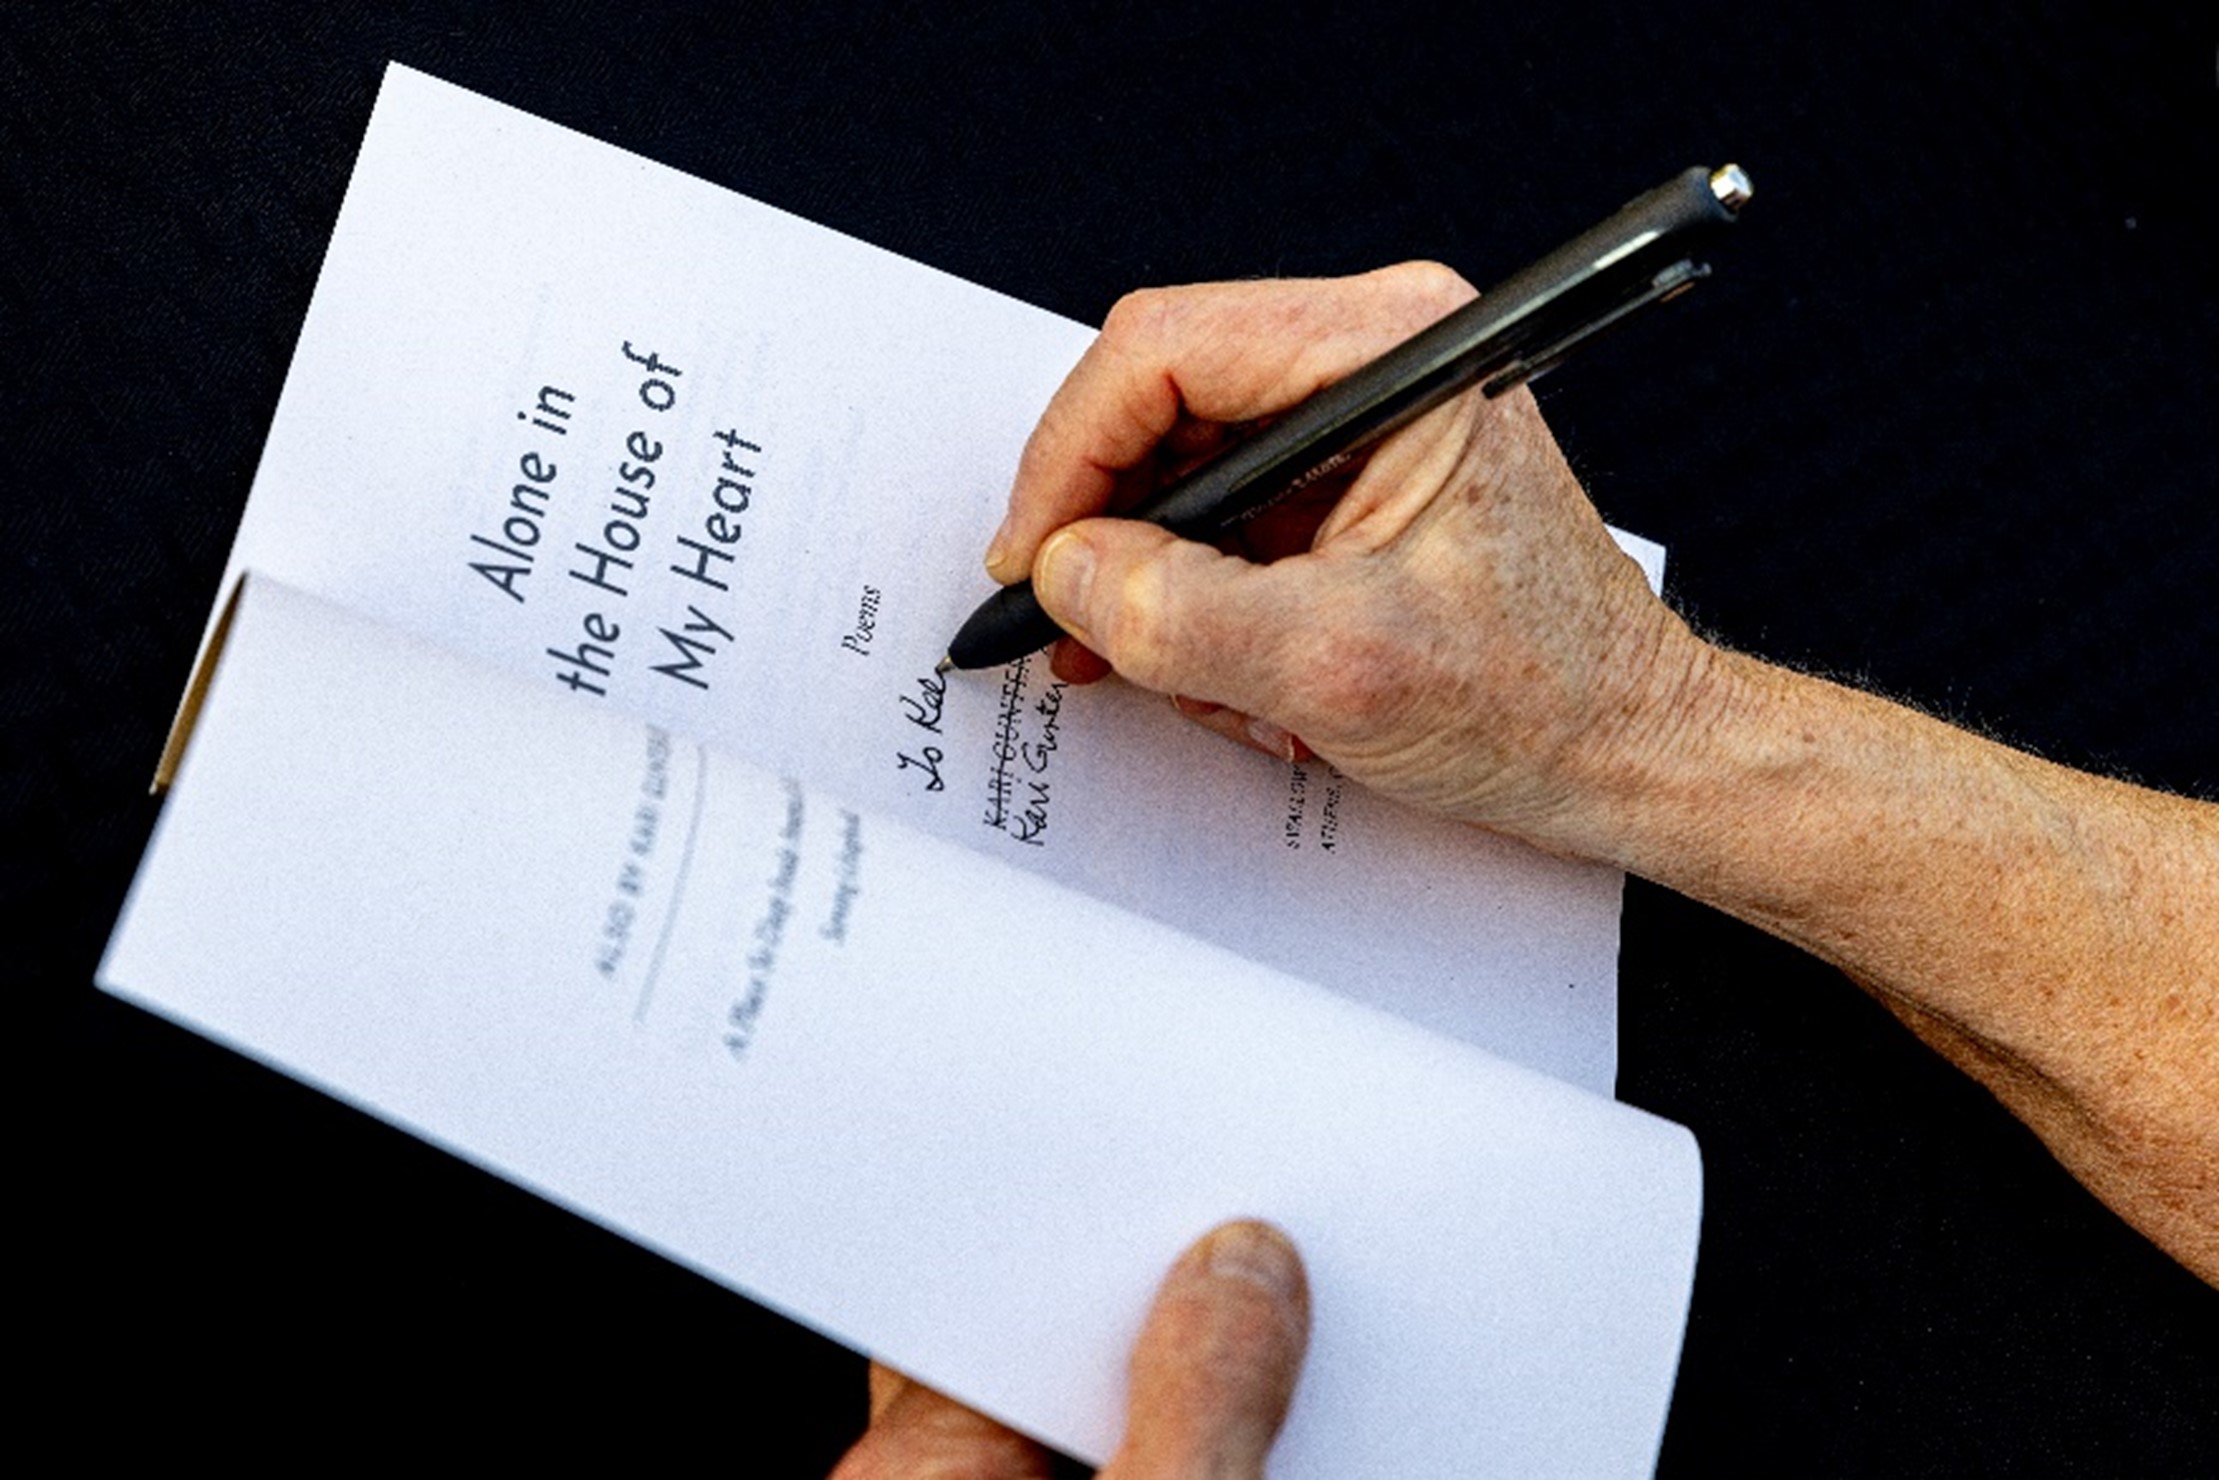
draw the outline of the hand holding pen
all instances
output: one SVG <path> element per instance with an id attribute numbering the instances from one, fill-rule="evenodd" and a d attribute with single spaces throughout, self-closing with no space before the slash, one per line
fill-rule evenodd
<path id="1" fill-rule="evenodd" d="M 1481 382 L 1376 441 L 1335 501 L 1307 508 L 1293 555 L 1259 564 L 1130 518 L 1101 518 L 1124 481 L 1168 451 L 1206 441 L 1213 428 L 1292 420 L 1288 413 L 1474 301 L 1472 288 L 1443 267 L 1414 263 L 1344 280 L 1233 283 L 1147 292 L 1122 303 L 1051 403 L 1025 452 L 994 555 L 997 576 L 1031 576 L 1042 607 L 1085 648 L 1058 647 L 1058 672 L 1083 679 L 1112 667 L 1133 684 L 1180 696 L 1180 709 L 1209 728 L 1289 759 L 1308 747 L 1372 789 L 1563 852 L 1597 851 L 1609 803 L 1580 781 L 1588 771 L 1641 766 L 1640 748 L 1671 740 L 1648 723 L 1709 651 L 1653 593 L 1601 523 L 1522 388 L 1489 396 Z"/>
<path id="2" fill-rule="evenodd" d="M 1696 167 L 1628 203 L 1613 216 L 1341 378 L 1322 385 L 1267 426 L 1169 484 L 1124 515 L 1193 539 L 1214 539 L 1293 493 L 1330 476 L 1409 421 L 1473 386 L 1492 399 L 1548 370 L 1589 339 L 1648 305 L 1677 296 L 1709 271 L 1689 255 L 1706 236 L 1731 223 L 1752 192 L 1747 176 L 1732 164 L 1710 172 Z M 1052 641 L 1058 632 L 1027 584 L 1021 581 L 990 597 L 957 633 L 939 670 L 988 667 L 1013 660 Z M 1114 344 L 1115 323 L 1105 328 L 1104 342 Z"/>

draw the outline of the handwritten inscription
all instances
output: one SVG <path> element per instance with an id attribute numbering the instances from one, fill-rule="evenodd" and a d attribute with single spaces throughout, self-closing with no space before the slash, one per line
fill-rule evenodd
<path id="1" fill-rule="evenodd" d="M 947 687 L 946 677 L 928 673 L 913 680 L 915 692 L 897 695 L 897 701 L 906 723 L 930 735 L 942 736 Z M 945 758 L 942 747 L 925 743 L 913 753 L 906 750 L 896 752 L 896 771 L 913 770 L 920 774 L 927 792 L 944 792 L 945 782 L 940 769 Z"/>
<path id="2" fill-rule="evenodd" d="M 919 748 L 918 753 L 898 752 L 896 756 L 896 771 L 914 770 L 920 773 L 926 792 L 940 792 L 945 790 L 945 781 L 940 769 L 945 759 L 944 751 L 939 747 L 927 745 Z"/>
<path id="3" fill-rule="evenodd" d="M 1031 660 L 1028 656 L 1010 664 L 1005 670 L 998 703 L 990 750 L 992 762 L 988 778 L 986 809 L 982 820 L 987 827 L 1008 832 L 1013 811 L 1014 767 L 1020 764 L 1018 750 L 1022 725 L 1021 719 L 1027 676 Z"/>
<path id="4" fill-rule="evenodd" d="M 1034 706 L 1034 712 L 1040 717 L 1036 738 L 1020 745 L 1020 754 L 1029 771 L 1038 776 L 1045 773 L 1058 746 L 1061 709 L 1067 685 L 1061 682 L 1053 682 Z"/>
<path id="5" fill-rule="evenodd" d="M 1030 775 L 1025 780 L 1025 793 L 1011 832 L 1017 841 L 1032 846 L 1043 846 L 1050 819 L 1051 784 L 1046 774 L 1059 744 L 1061 708 L 1067 685 L 1054 681 L 1031 708 L 1037 722 L 1033 738 L 1019 742 L 1018 753 Z"/>
<path id="6" fill-rule="evenodd" d="M 915 679 L 916 694 L 903 694 L 898 701 L 909 723 L 934 735 L 941 735 L 948 680 L 939 674 L 926 674 Z"/>
<path id="7" fill-rule="evenodd" d="M 1042 846 L 1049 821 L 1050 784 L 1045 781 L 1027 779 L 1024 784 L 1025 794 L 1010 831 L 1018 842 L 1033 846 Z"/>
<path id="8" fill-rule="evenodd" d="M 1028 846 L 1045 846 L 1054 792 L 1049 772 L 1061 743 L 1062 709 L 1068 685 L 1053 680 L 1036 696 L 1027 695 L 1031 658 L 1012 663 L 1005 672 L 993 732 L 984 824 Z"/>

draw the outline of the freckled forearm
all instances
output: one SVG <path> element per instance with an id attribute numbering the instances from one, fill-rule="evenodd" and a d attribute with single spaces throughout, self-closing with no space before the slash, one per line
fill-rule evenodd
<path id="1" fill-rule="evenodd" d="M 2075 1175 L 2186 1265 L 2219 1282 L 2219 809 L 2056 767 L 1865 694 L 1706 648 L 1674 683 L 1672 731 L 1648 735 L 1639 764 L 1612 763 L 1592 785 L 1606 799 L 1592 852 L 1788 939 L 1842 968 L 2028 1122 Z"/>

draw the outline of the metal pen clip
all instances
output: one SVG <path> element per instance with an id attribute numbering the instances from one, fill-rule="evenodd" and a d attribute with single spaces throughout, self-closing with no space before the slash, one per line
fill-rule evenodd
<path id="1" fill-rule="evenodd" d="M 1601 313 L 1584 320 L 1567 333 L 1531 353 L 1522 355 L 1482 384 L 1482 394 L 1491 399 L 1556 367 L 1578 347 L 1649 304 L 1662 302 L 1681 294 L 1710 273 L 1710 266 L 1683 259 L 1657 272 L 1646 287 Z"/>
<path id="2" fill-rule="evenodd" d="M 1708 265 L 1684 258 L 1654 273 L 1646 285 L 1577 321 L 1569 331 L 1543 343 L 1540 348 L 1522 353 L 1483 382 L 1482 394 L 1492 399 L 1553 369 L 1581 345 L 1650 304 L 1668 301 L 1711 273 Z M 1710 172 L 1706 183 L 1713 198 L 1729 217 L 1738 216 L 1755 191 L 1747 172 L 1731 162 Z M 1627 242 L 1594 265 L 1599 273 L 1607 273 L 1623 259 L 1629 259 L 1657 238 L 1653 231 Z"/>

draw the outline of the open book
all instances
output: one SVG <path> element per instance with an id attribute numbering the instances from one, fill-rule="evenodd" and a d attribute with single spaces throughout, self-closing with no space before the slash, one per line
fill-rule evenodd
<path id="1" fill-rule="evenodd" d="M 1120 685 L 1068 691 L 1036 664 L 941 682 L 930 666 L 985 584 L 971 573 L 1031 419 L 1087 340 L 1086 330 L 397 67 L 382 90 L 232 555 L 245 592 L 211 641 L 164 766 L 178 782 L 100 974 L 103 983 L 538 1190 L 1077 1453 L 1100 1459 L 1117 1436 L 1124 1352 L 1161 1270 L 1190 1238 L 1231 1215 L 1272 1217 L 1304 1247 L 1318 1297 L 1314 1352 L 1278 1462 L 1291 1475 L 1643 1470 L 1654 1461 L 1693 1267 L 1700 1173 L 1686 1132 L 1610 1102 L 1618 878 L 1390 807 L 1319 766 L 1289 768 L 1226 745 Z"/>

